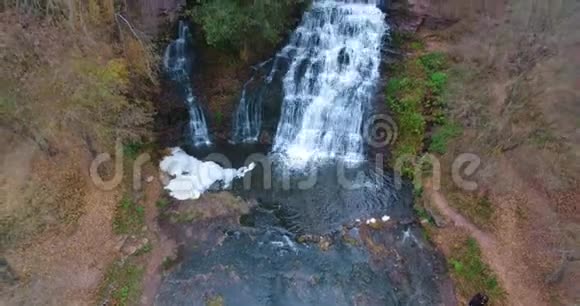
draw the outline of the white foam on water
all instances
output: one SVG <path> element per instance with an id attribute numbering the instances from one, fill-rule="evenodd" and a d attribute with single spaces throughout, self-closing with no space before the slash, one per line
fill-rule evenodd
<path id="1" fill-rule="evenodd" d="M 225 188 L 229 187 L 234 179 L 241 178 L 247 173 L 254 169 L 255 164 L 251 163 L 246 167 L 242 167 L 238 169 L 223 168 L 214 162 L 203 162 L 188 154 L 180 148 L 173 148 L 171 155 L 165 157 L 160 164 L 160 169 L 166 173 L 173 177 L 165 187 L 173 198 L 180 200 L 197 199 L 213 185 L 217 182 L 222 182 Z"/>

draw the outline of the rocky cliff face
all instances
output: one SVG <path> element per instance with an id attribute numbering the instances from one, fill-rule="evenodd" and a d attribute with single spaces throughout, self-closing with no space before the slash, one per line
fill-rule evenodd
<path id="1" fill-rule="evenodd" d="M 142 31 L 148 34 L 153 35 L 157 34 L 160 30 L 160 26 L 169 21 L 170 22 L 175 21 L 181 8 L 186 4 L 186 0 L 126 0 L 126 11 L 131 20 L 136 23 L 138 28 Z"/>

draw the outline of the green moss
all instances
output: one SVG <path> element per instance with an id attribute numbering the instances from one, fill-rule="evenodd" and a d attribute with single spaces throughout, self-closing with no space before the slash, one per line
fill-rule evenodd
<path id="1" fill-rule="evenodd" d="M 111 265 L 107 271 L 103 282 L 99 291 L 99 296 L 101 300 L 108 300 L 110 305 L 134 305 L 139 303 L 139 298 L 141 294 L 141 281 L 143 276 L 144 270 L 142 267 L 128 262 L 129 261 L 117 261 Z"/>
<path id="2" fill-rule="evenodd" d="M 217 111 L 215 114 L 215 123 L 217 127 L 218 125 L 218 127 L 222 125 L 223 121 L 223 115 L 221 111 Z"/>
<path id="3" fill-rule="evenodd" d="M 144 207 L 137 204 L 130 200 L 128 196 L 124 196 L 123 198 L 116 208 L 114 217 L 113 222 L 113 229 L 116 234 L 134 234 L 139 232 L 143 226 L 145 221 L 144 218 L 145 216 Z"/>
<path id="4" fill-rule="evenodd" d="M 496 277 L 486 263 L 484 263 L 481 257 L 481 251 L 476 241 L 472 238 L 468 238 L 453 250 L 453 254 L 449 260 L 449 264 L 452 276 L 455 281 L 457 289 L 462 296 L 469 297 L 479 292 L 483 292 L 489 296 L 492 302 L 504 299 L 504 291 L 499 284 Z"/>

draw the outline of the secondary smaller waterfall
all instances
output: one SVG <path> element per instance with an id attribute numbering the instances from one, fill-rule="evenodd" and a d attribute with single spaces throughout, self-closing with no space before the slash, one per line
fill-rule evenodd
<path id="1" fill-rule="evenodd" d="M 173 41 L 167 46 L 164 56 L 164 68 L 169 76 L 178 86 L 182 93 L 189 110 L 189 114 L 190 120 L 188 126 L 188 132 L 192 141 L 195 146 L 202 145 L 206 145 L 210 144 L 209 134 L 205 117 L 194 93 L 191 79 L 192 69 L 191 46 L 191 35 L 189 27 L 184 21 L 179 21 L 178 38 Z"/>
<path id="2" fill-rule="evenodd" d="M 254 75 L 244 85 L 239 104 L 234 117 L 232 142 L 237 143 L 248 143 L 257 142 L 260 136 L 263 120 L 263 100 L 265 95 L 272 80 L 270 76 L 271 71 L 265 76 L 261 75 L 265 67 L 272 62 L 272 58 L 253 67 Z M 249 93 L 248 87 L 253 84 L 256 92 Z M 260 84 L 256 86 L 255 82 Z"/>
<path id="3" fill-rule="evenodd" d="M 257 101 L 254 103 L 250 102 L 247 96 L 247 86 L 255 80 L 253 76 L 249 81 L 244 84 L 241 98 L 234 119 L 234 133 L 232 139 L 233 142 L 238 143 L 246 143 L 258 141 L 262 119 L 261 101 Z"/>

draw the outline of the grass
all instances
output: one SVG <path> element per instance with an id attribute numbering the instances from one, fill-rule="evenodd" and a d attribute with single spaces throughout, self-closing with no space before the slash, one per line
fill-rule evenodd
<path id="1" fill-rule="evenodd" d="M 487 230 L 493 230 L 493 218 L 495 213 L 495 209 L 493 206 L 491 201 L 486 197 L 478 197 L 474 195 L 458 192 L 454 192 L 449 195 L 450 199 L 449 204 L 458 210 L 472 222 L 482 229 Z"/>
<path id="2" fill-rule="evenodd" d="M 503 300 L 504 296 L 504 291 L 499 284 L 496 277 L 486 263 L 482 261 L 480 248 L 474 238 L 468 238 L 460 244 L 453 250 L 453 255 L 449 258 L 449 263 L 451 274 L 456 284 L 456 288 L 459 292 L 461 296 L 468 298 L 480 292 L 484 293 L 489 296 L 492 303 Z"/>
<path id="3" fill-rule="evenodd" d="M 457 136 L 461 135 L 462 131 L 462 127 L 454 122 L 446 121 L 442 126 L 438 127 L 431 137 L 431 142 L 429 146 L 429 151 L 440 154 L 445 154 L 447 151 L 447 146 L 449 141 Z"/>
<path id="4" fill-rule="evenodd" d="M 113 223 L 113 229 L 116 234 L 134 234 L 140 232 L 145 222 L 144 218 L 145 216 L 144 207 L 137 204 L 128 197 L 128 196 L 124 196 L 123 198 L 116 208 Z"/>
<path id="5" fill-rule="evenodd" d="M 127 261 L 117 261 L 111 265 L 106 273 L 104 282 L 103 282 L 99 291 L 100 300 L 108 300 L 110 305 L 131 305 L 138 304 L 141 293 L 141 281 L 145 270 L 140 266 L 131 263 Z"/>
<path id="6" fill-rule="evenodd" d="M 170 205 L 170 201 L 165 198 L 160 198 L 160 199 L 156 201 L 156 207 L 161 210 L 162 210 L 166 208 Z"/>
<path id="7" fill-rule="evenodd" d="M 152 250 L 153 247 L 151 243 L 149 242 L 146 244 L 134 253 L 133 255 L 137 257 L 148 253 Z"/>
<path id="8" fill-rule="evenodd" d="M 445 54 L 437 52 L 412 55 L 393 67 L 392 76 L 387 85 L 386 91 L 386 102 L 394 116 L 398 127 L 398 138 L 392 149 L 392 160 L 396 165 L 398 160 L 403 161 L 401 169 L 397 169 L 404 177 L 413 178 L 418 164 L 417 157 L 426 153 L 424 144 L 428 130 L 446 123 L 445 112 L 446 103 L 443 98 L 448 80 L 447 67 L 447 60 Z M 451 129 L 455 125 L 448 125 L 438 134 L 434 141 L 433 152 L 438 153 L 446 149 L 446 145 L 450 138 L 457 135 L 456 129 Z M 413 38 L 407 38 L 412 50 L 419 50 L 420 41 Z"/>
<path id="9" fill-rule="evenodd" d="M 139 155 L 145 148 L 144 144 L 140 142 L 131 142 L 129 143 L 124 145 L 123 148 L 124 157 L 131 161 L 135 160 Z"/>

